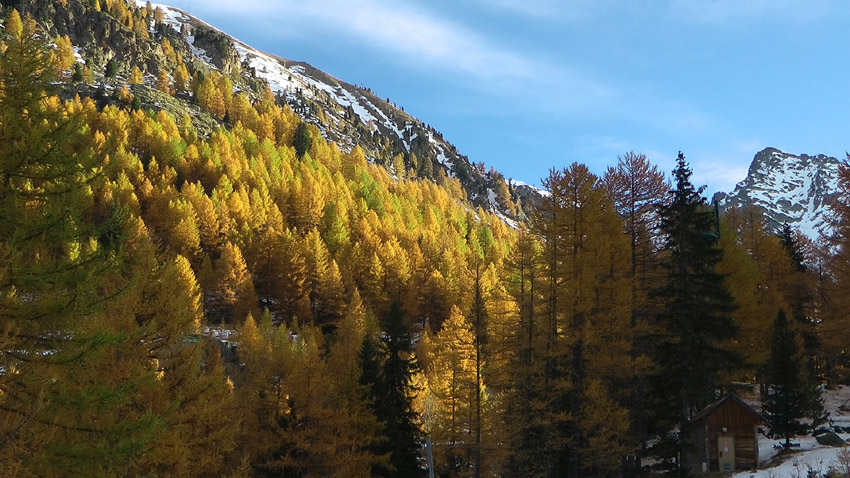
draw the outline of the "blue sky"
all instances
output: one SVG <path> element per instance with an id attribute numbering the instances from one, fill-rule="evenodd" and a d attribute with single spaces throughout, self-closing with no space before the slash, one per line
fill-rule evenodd
<path id="1" fill-rule="evenodd" d="M 684 152 L 694 169 L 694 181 L 715 190 L 730 190 L 745 174 L 754 153 L 769 145 L 791 153 L 826 154 L 843 158 L 850 138 L 850 80 L 847 28 L 850 6 L 839 0 L 619 0 L 173 0 L 170 5 L 184 9 L 259 49 L 313 65 L 349 83 L 366 86 L 437 129 L 473 161 L 481 161 L 518 180 L 537 184 L 549 169 L 583 161 L 599 174 L 628 150 L 640 151 L 669 173 L 679 150 Z"/>

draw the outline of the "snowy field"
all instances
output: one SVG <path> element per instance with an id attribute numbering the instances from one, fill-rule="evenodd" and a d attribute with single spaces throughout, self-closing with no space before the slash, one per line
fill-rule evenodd
<path id="1" fill-rule="evenodd" d="M 842 448 L 829 447 L 818 444 L 815 438 L 808 436 L 798 437 L 791 442 L 801 445 L 794 448 L 794 452 L 780 458 L 776 456 L 779 450 L 773 446 L 779 444 L 781 440 L 772 440 L 760 435 L 759 446 L 759 454 L 761 461 L 761 469 L 755 472 L 740 472 L 731 476 L 738 478 L 812 478 L 841 477 L 850 470 L 850 446 L 845 453 Z M 829 424 L 845 430 L 850 428 L 850 387 L 840 387 L 835 390 L 825 390 L 825 408 L 830 412 Z M 845 440 L 850 439 L 850 433 L 838 433 Z"/>

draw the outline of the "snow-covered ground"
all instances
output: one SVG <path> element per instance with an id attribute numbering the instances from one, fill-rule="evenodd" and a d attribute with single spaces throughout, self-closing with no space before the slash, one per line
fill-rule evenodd
<path id="1" fill-rule="evenodd" d="M 827 476 L 837 476 L 836 474 L 828 475 L 832 469 L 847 472 L 850 465 L 850 446 L 844 449 L 819 445 L 814 437 L 808 436 L 798 437 L 792 441 L 800 446 L 794 448 L 794 452 L 781 458 L 775 457 L 780 449 L 773 447 L 781 442 L 760 436 L 759 445 L 759 455 L 762 462 L 758 471 L 742 472 L 731 475 L 736 478 L 823 478 Z M 830 425 L 837 426 L 844 430 L 850 428 L 850 387 L 840 387 L 834 390 L 824 390 L 825 406 L 830 414 Z M 850 439 L 850 433 L 838 433 L 845 441 Z"/>

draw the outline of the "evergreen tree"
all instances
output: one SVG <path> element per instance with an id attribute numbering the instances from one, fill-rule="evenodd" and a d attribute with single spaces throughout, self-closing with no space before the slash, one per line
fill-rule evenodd
<path id="1" fill-rule="evenodd" d="M 105 66 L 104 74 L 106 78 L 115 78 L 117 74 L 118 70 L 118 66 L 114 59 L 110 59 Z"/>
<path id="2" fill-rule="evenodd" d="M 764 373 L 767 389 L 767 397 L 764 402 L 763 413 L 772 438 L 780 438 L 785 440 L 783 446 L 788 449 L 792 437 L 815 427 L 825 418 L 819 386 L 807 380 L 802 358 L 796 340 L 796 335 L 790 327 L 784 312 L 780 311 L 775 320 L 770 346 L 770 355 L 765 365 Z M 802 420 L 807 417 L 811 422 L 807 425 Z"/>
<path id="3" fill-rule="evenodd" d="M 360 353 L 360 363 L 362 368 L 361 383 L 369 389 L 373 400 L 372 407 L 382 429 L 383 439 L 372 448 L 376 456 L 388 456 L 388 466 L 377 465 L 373 469 L 373 476 L 384 477 L 414 477 L 423 476 L 424 470 L 419 466 L 421 439 L 421 433 L 416 422 L 418 417 L 412 406 L 412 378 L 418 369 L 418 365 L 412 354 L 412 337 L 404 318 L 400 303 L 394 300 L 384 318 L 383 324 L 382 351 L 373 340 L 367 336 Z"/>
<path id="4" fill-rule="evenodd" d="M 295 149 L 296 155 L 299 158 L 303 157 L 309 151 L 313 141 L 308 125 L 304 122 L 300 122 L 296 128 L 293 145 Z"/>
<path id="5" fill-rule="evenodd" d="M 71 80 L 74 82 L 79 82 L 83 80 L 83 71 L 82 64 L 78 63 L 77 62 L 74 66 L 74 71 L 72 75 Z"/>
<path id="6" fill-rule="evenodd" d="M 786 251 L 791 259 L 793 264 L 798 271 L 803 272 L 807 270 L 805 263 L 805 258 L 800 248 L 799 243 L 791 226 L 787 222 L 783 224 L 782 229 L 779 234 L 780 243 Z"/>
<path id="7" fill-rule="evenodd" d="M 716 271 L 715 266 L 722 260 L 722 250 L 718 248 L 714 215 L 701 195 L 702 189 L 695 188 L 690 180 L 692 173 L 680 151 L 674 171 L 675 186 L 670 204 L 661 208 L 661 227 L 665 237 L 664 249 L 669 255 L 665 264 L 666 284 L 655 292 L 655 296 L 664 301 L 664 309 L 659 318 L 661 329 L 655 360 L 658 366 L 656 394 L 664 399 L 657 419 L 668 418 L 670 428 L 678 424 L 680 431 L 692 417 L 715 399 L 722 374 L 733 370 L 740 362 L 739 358 L 722 347 L 723 342 L 736 336 L 737 328 L 731 316 L 736 307 L 732 296 L 724 284 L 724 276 Z M 681 459 L 683 455 L 681 442 L 677 448 Z M 680 468 L 688 466 L 679 462 Z"/>

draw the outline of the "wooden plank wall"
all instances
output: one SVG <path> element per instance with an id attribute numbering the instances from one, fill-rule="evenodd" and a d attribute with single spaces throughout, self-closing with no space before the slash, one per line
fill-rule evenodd
<path id="1" fill-rule="evenodd" d="M 757 450 L 757 440 L 756 429 L 761 420 L 734 400 L 730 400 L 705 419 L 709 424 L 709 445 L 710 449 L 709 466 L 712 471 L 719 471 L 718 436 L 727 435 L 735 436 L 735 461 L 736 469 L 756 469 L 758 457 Z M 723 427 L 727 428 L 726 432 L 721 431 Z"/>

